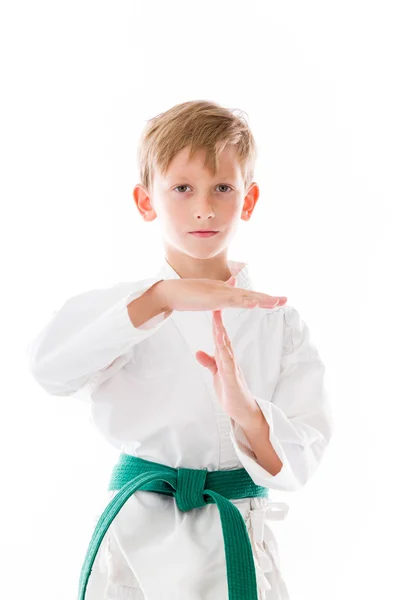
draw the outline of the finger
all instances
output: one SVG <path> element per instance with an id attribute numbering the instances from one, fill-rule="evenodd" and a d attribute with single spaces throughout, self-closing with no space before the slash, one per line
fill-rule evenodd
<path id="1" fill-rule="evenodd" d="M 232 344 L 228 334 L 222 320 L 222 312 L 220 311 L 213 311 L 213 321 L 214 327 L 216 332 L 222 331 L 225 337 L 225 342 L 232 355 L 234 355 L 234 352 Z"/>
<path id="2" fill-rule="evenodd" d="M 220 310 L 214 310 L 216 311 L 212 311 L 213 317 L 212 321 L 214 333 L 216 337 L 220 331 L 221 332 L 226 333 L 224 325 L 222 319 L 222 311 Z"/>
<path id="3" fill-rule="evenodd" d="M 222 339 L 220 330 L 218 328 L 214 317 L 212 321 L 213 330 L 215 346 L 215 358 L 217 363 L 218 369 L 221 373 L 223 371 L 223 367 L 222 352 L 224 348 L 224 343 Z M 220 313 L 222 311 L 215 311 Z"/>
<path id="4" fill-rule="evenodd" d="M 213 336 L 214 336 L 215 350 L 215 357 L 219 365 L 220 359 L 219 349 L 220 345 L 218 341 L 218 332 L 217 328 L 214 317 L 212 320 Z"/>
<path id="5" fill-rule="evenodd" d="M 214 317 L 212 319 L 212 327 L 214 340 L 215 346 L 215 358 L 217 363 L 218 369 L 220 366 L 220 356 L 219 347 L 220 345 L 217 338 L 217 329 Z M 216 311 L 212 311 L 213 313 Z"/>
<path id="6" fill-rule="evenodd" d="M 234 373 L 235 369 L 235 363 L 234 358 L 226 342 L 223 332 L 218 332 L 217 339 L 218 340 L 220 365 L 219 367 L 222 373 L 226 376 L 230 376 Z"/>
<path id="7" fill-rule="evenodd" d="M 231 347 L 229 338 L 223 325 L 221 316 L 220 314 L 215 316 L 216 320 L 220 319 L 220 323 L 218 325 L 218 320 L 215 326 L 217 347 L 219 350 L 219 356 L 221 364 L 223 369 L 231 369 L 234 362 L 233 350 Z"/>
<path id="8" fill-rule="evenodd" d="M 212 325 L 214 338 L 215 342 L 217 345 L 217 347 L 219 347 L 218 336 L 219 331 L 221 331 L 221 328 L 220 323 L 222 322 L 221 311 L 219 310 L 214 311 L 213 309 L 212 314 Z M 218 314 L 220 320 L 218 324 Z"/>
<path id="9" fill-rule="evenodd" d="M 241 301 L 243 306 L 251 308 L 257 306 L 265 308 L 274 308 L 277 306 L 281 306 L 286 303 L 288 297 L 278 296 L 273 296 L 259 292 L 248 291 L 241 293 Z"/>

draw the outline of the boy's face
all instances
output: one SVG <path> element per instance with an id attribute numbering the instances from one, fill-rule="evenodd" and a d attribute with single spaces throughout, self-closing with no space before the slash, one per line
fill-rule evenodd
<path id="1" fill-rule="evenodd" d="M 185 148 L 175 155 L 166 174 L 162 175 L 156 168 L 153 183 L 153 189 L 149 193 L 140 185 L 135 186 L 134 197 L 138 208 L 145 220 L 150 221 L 159 217 L 163 231 L 165 243 L 179 251 L 199 259 L 207 259 L 221 253 L 228 245 L 236 230 L 240 219 L 249 220 L 259 195 L 259 189 L 256 183 L 252 183 L 246 193 L 240 166 L 236 158 L 235 146 L 227 146 L 219 158 L 219 170 L 214 177 L 204 167 L 205 151 L 201 150 L 188 161 L 189 148 Z M 199 230 L 208 230 L 219 231 L 216 235 L 209 237 L 196 237 L 189 232 Z"/>

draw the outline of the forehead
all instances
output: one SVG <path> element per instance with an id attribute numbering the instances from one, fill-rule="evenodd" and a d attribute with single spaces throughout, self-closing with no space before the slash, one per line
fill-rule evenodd
<path id="1" fill-rule="evenodd" d="M 156 168 L 156 177 L 167 179 L 178 177 L 194 177 L 205 176 L 212 177 L 212 173 L 204 166 L 206 154 L 206 151 L 202 149 L 197 151 L 189 161 L 189 147 L 185 147 L 173 157 L 166 174 L 162 176 Z M 236 150 L 234 146 L 227 146 L 220 155 L 218 159 L 219 164 L 216 175 L 217 178 L 221 176 L 232 178 L 236 178 L 241 177 L 241 170 L 239 162 L 237 161 Z"/>

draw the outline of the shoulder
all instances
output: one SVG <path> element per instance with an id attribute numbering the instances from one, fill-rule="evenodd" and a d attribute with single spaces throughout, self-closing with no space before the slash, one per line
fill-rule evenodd
<path id="1" fill-rule="evenodd" d="M 301 331 L 304 327 L 304 321 L 301 316 L 299 310 L 295 307 L 286 303 L 282 308 L 283 312 L 282 314 L 285 328 L 292 330 Z"/>
<path id="2" fill-rule="evenodd" d="M 287 303 L 283 306 L 270 309 L 264 309 L 269 321 L 272 319 L 273 327 L 280 330 L 282 338 L 282 353 L 285 354 L 291 352 L 302 343 L 307 327 L 298 309 L 294 306 Z"/>
<path id="3" fill-rule="evenodd" d="M 266 308 L 260 309 L 267 315 L 269 315 L 281 321 L 284 328 L 288 328 L 289 329 L 293 328 L 297 329 L 301 328 L 304 322 L 298 310 L 293 306 L 287 303 L 285 305 L 272 308 Z"/>
<path id="4" fill-rule="evenodd" d="M 320 361 L 320 357 L 319 352 L 312 338 L 310 329 L 306 321 L 302 316 L 299 309 L 291 305 L 285 305 L 282 312 L 283 318 L 282 356 L 292 354 L 303 360 L 316 360 Z"/>
<path id="5" fill-rule="evenodd" d="M 161 279 L 153 276 L 150 278 L 119 282 L 93 288 L 78 292 L 67 299 L 63 304 L 75 304 L 75 303 L 92 305 L 93 304 L 106 305 L 123 299 L 128 301 L 130 296 L 134 297 L 136 295 L 143 293 Z"/>

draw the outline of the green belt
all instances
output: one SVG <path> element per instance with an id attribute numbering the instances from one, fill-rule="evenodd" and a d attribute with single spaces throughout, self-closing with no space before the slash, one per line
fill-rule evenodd
<path id="1" fill-rule="evenodd" d="M 217 504 L 220 514 L 224 542 L 229 596 L 229 600 L 257 600 L 257 591 L 256 574 L 252 549 L 245 522 L 238 508 L 228 500 L 255 497 L 268 497 L 269 488 L 256 485 L 244 468 L 231 470 L 209 471 L 201 469 L 175 468 L 122 453 L 117 464 L 114 466 L 108 490 L 120 490 L 109 503 L 99 518 L 92 536 L 80 575 L 78 600 L 84 600 L 89 578 L 101 543 L 113 520 L 129 497 L 138 490 L 153 492 L 175 497 L 178 508 L 184 512 L 213 503 Z"/>

